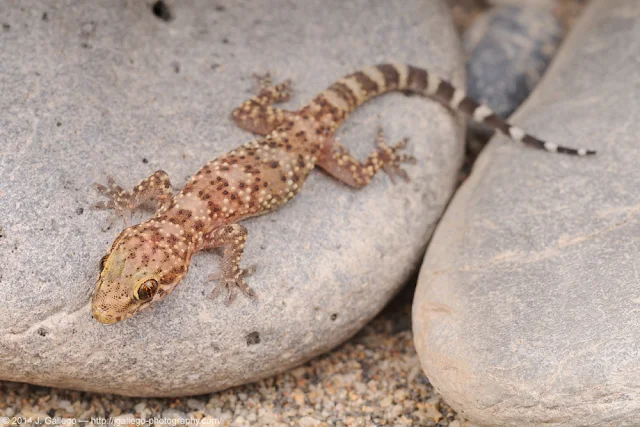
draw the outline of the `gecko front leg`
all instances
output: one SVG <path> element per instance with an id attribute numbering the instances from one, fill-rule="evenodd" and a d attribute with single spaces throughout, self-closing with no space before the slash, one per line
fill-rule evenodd
<path id="1" fill-rule="evenodd" d="M 94 184 L 94 188 L 100 193 L 106 196 L 110 200 L 96 203 L 93 207 L 96 209 L 112 209 L 117 217 L 122 217 L 127 225 L 132 211 L 145 202 L 151 200 L 155 200 L 157 204 L 157 209 L 156 214 L 162 213 L 170 206 L 173 200 L 173 191 L 168 174 L 160 170 L 143 180 L 131 190 L 127 191 L 115 183 L 112 177 L 107 177 L 107 186 L 98 183 Z"/>
<path id="2" fill-rule="evenodd" d="M 333 138 L 328 138 L 323 148 L 321 157 L 316 164 L 331 176 L 348 185 L 357 188 L 363 187 L 370 183 L 374 175 L 381 169 L 388 174 L 391 180 L 395 183 L 395 176 L 399 176 L 405 180 L 409 180 L 407 172 L 400 166 L 404 163 L 416 164 L 416 159 L 412 156 L 398 153 L 407 146 L 408 139 L 406 138 L 391 146 L 387 145 L 382 128 L 379 128 L 376 139 L 376 148 L 362 164 L 350 154 L 347 149 Z"/>
<path id="3" fill-rule="evenodd" d="M 273 86 L 269 73 L 262 76 L 254 75 L 258 83 L 259 88 L 257 95 L 246 101 L 239 107 L 233 110 L 232 114 L 232 118 L 238 127 L 256 134 L 262 135 L 266 135 L 276 128 L 294 113 L 278 108 L 271 106 L 274 104 L 288 101 L 292 93 L 291 84 L 289 80 Z"/>
<path id="4" fill-rule="evenodd" d="M 244 282 L 244 277 L 248 277 L 255 271 L 255 267 L 250 267 L 246 269 L 240 269 L 240 263 L 247 238 L 247 231 L 245 227 L 239 224 L 228 224 L 213 230 L 208 236 L 204 236 L 204 241 L 202 249 L 214 248 L 223 246 L 224 248 L 221 272 L 219 275 L 213 275 L 209 276 L 209 280 L 218 280 L 219 282 L 211 293 L 210 298 L 215 299 L 222 291 L 224 287 L 228 291 L 227 302 L 230 303 L 236 298 L 236 288 L 238 288 L 248 296 L 254 298 L 257 294 Z"/>

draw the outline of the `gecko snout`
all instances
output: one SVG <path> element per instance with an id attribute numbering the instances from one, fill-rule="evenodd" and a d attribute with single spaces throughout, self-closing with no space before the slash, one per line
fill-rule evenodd
<path id="1" fill-rule="evenodd" d="M 91 300 L 91 307 L 92 317 L 97 321 L 104 324 L 114 324 L 131 316 L 129 308 L 133 303 L 122 295 L 117 293 L 117 289 L 121 289 L 116 284 L 108 281 L 103 281 L 99 280 Z"/>
<path id="2" fill-rule="evenodd" d="M 92 305 L 92 317 L 99 322 L 105 324 L 112 324 L 117 322 L 123 318 L 119 317 L 113 316 L 107 312 L 102 310 L 95 305 Z"/>

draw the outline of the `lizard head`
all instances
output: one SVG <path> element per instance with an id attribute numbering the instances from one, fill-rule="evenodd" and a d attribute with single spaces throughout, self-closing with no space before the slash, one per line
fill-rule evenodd
<path id="1" fill-rule="evenodd" d="M 171 223 L 163 224 L 153 221 L 149 221 L 126 229 L 116 238 L 108 254 L 103 257 L 100 263 L 100 272 L 92 298 L 92 315 L 98 321 L 105 324 L 111 324 L 129 318 L 139 311 L 162 299 L 171 292 L 186 273 L 192 252 L 188 242 L 182 237 L 179 227 Z"/>

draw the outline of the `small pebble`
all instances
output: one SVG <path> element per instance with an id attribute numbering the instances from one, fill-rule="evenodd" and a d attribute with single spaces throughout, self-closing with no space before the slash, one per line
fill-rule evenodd
<path id="1" fill-rule="evenodd" d="M 134 406 L 134 410 L 139 414 L 143 412 L 146 407 L 146 406 L 145 402 L 140 402 Z"/>
<path id="2" fill-rule="evenodd" d="M 203 410 L 204 410 L 205 406 L 205 404 L 202 400 L 191 398 L 190 397 L 187 401 L 187 406 L 192 409 Z"/>
<path id="3" fill-rule="evenodd" d="M 299 425 L 302 426 L 317 426 L 321 425 L 321 421 L 318 420 L 314 418 L 307 416 L 300 418 Z"/>

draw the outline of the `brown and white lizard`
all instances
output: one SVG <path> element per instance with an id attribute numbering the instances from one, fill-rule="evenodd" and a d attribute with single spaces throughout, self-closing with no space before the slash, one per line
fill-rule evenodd
<path id="1" fill-rule="evenodd" d="M 199 250 L 218 247 L 224 248 L 219 284 L 213 289 L 213 298 L 226 288 L 229 303 L 235 298 L 237 287 L 251 298 L 256 295 L 243 279 L 252 272 L 239 266 L 247 238 L 247 230 L 239 222 L 244 219 L 270 212 L 291 200 L 300 190 L 308 174 L 317 166 L 341 182 L 356 188 L 366 186 L 379 170 L 407 179 L 407 174 L 400 166 L 415 159 L 398 153 L 406 144 L 406 139 L 391 147 L 386 144 L 381 130 L 378 135 L 377 146 L 364 162 L 357 161 L 334 137 L 335 131 L 354 109 L 373 97 L 391 91 L 403 91 L 434 97 L 453 109 L 461 112 L 519 142 L 549 151 L 581 156 L 595 154 L 591 150 L 569 148 L 542 141 L 507 123 L 490 109 L 465 96 L 464 92 L 425 70 L 404 64 L 382 64 L 357 71 L 337 81 L 300 110 L 293 112 L 275 108 L 272 104 L 288 100 L 291 93 L 289 82 L 273 86 L 268 78 L 262 79 L 260 93 L 233 111 L 232 118 L 240 127 L 263 136 L 205 164 L 175 197 L 167 174 L 159 170 L 141 182 L 131 191 L 125 191 L 110 178 L 107 186 L 96 184 L 97 190 L 108 197 L 110 201 L 98 203 L 96 208 L 111 209 L 126 219 L 131 211 L 147 200 L 155 200 L 159 207 L 151 219 L 122 231 L 100 263 L 100 272 L 92 299 L 92 315 L 99 322 L 110 324 L 125 319 L 169 294 L 187 273 L 191 258 Z"/>

